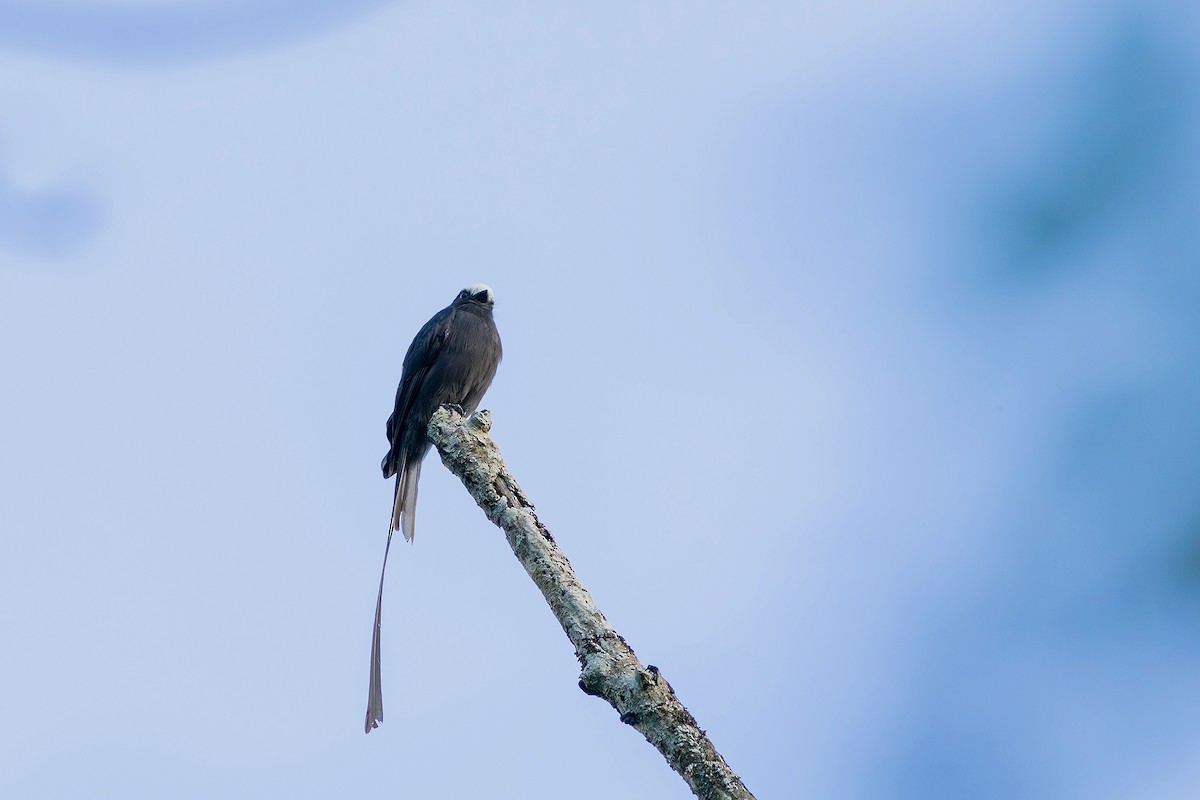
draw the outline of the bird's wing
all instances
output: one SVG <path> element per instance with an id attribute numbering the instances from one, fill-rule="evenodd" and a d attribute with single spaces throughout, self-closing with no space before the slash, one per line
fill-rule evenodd
<path id="1" fill-rule="evenodd" d="M 448 338 L 453 315 L 453 308 L 447 307 L 436 314 L 422 327 L 410 345 L 403 361 L 402 376 L 396 394 L 394 409 L 386 424 L 386 434 L 391 448 L 385 457 L 382 465 L 384 478 L 391 477 L 399 468 L 401 445 L 404 434 L 404 423 L 431 367 Z"/>

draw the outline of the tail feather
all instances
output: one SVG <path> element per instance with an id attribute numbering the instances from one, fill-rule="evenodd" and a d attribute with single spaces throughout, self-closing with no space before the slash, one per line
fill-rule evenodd
<path id="1" fill-rule="evenodd" d="M 380 645 L 382 596 L 387 559 L 392 535 L 389 529 L 381 573 L 373 626 L 368 705 L 365 723 L 365 732 L 369 733 L 383 721 L 383 706 L 381 682 L 381 652 Z"/>
<path id="2" fill-rule="evenodd" d="M 381 681 L 381 614 L 384 579 L 392 535 L 395 530 L 401 530 L 406 540 L 411 542 L 415 536 L 414 517 L 421 464 L 420 460 L 410 464 L 401 463 L 397 477 L 392 511 L 379 586 L 373 627 L 370 669 L 369 696 L 364 731 L 368 733 L 383 721 L 383 707 Z M 387 461 L 385 457 L 384 468 L 386 474 Z"/>
<path id="3" fill-rule="evenodd" d="M 418 460 L 411 464 L 402 465 L 397 478 L 390 531 L 401 530 L 406 541 L 412 542 L 415 536 L 415 510 L 417 498 L 418 485 L 422 462 Z"/>
<path id="4" fill-rule="evenodd" d="M 400 529 L 400 520 L 403 509 L 403 494 L 402 490 L 405 476 L 405 471 L 403 466 L 401 466 L 396 476 L 392 514 L 389 526 L 389 537 L 392 531 Z"/>

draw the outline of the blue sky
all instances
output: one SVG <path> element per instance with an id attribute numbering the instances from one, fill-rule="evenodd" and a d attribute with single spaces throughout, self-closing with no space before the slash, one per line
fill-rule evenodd
<path id="1" fill-rule="evenodd" d="M 487 397 L 496 442 L 600 607 L 646 663 L 657 664 L 748 786 L 761 798 L 1194 798 L 1200 737 L 1200 376 L 1200 245 L 1194 220 L 1200 193 L 1197 14 L 1181 3 L 663 4 L 215 2 L 58 3 L 0 2 L 0 346 L 6 375 L 0 443 L 3 513 L 0 794 L 10 798 L 319 797 L 374 792 L 460 796 L 687 798 L 687 787 L 607 705 L 579 692 L 572 649 L 499 535 L 434 457 L 424 469 L 416 543 L 392 554 L 384 613 L 385 726 L 363 736 L 371 615 L 391 492 L 377 471 L 402 355 L 417 328 L 467 283 L 492 285 L 506 357 Z"/>

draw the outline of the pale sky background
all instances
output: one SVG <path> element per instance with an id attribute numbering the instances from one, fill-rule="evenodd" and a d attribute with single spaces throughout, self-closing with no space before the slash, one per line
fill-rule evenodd
<path id="1" fill-rule="evenodd" d="M 415 545 L 394 551 L 384 605 L 384 727 L 363 736 L 371 615 L 392 492 L 377 469 L 403 353 L 418 328 L 469 282 L 491 284 L 506 356 L 487 398 L 496 442 L 599 605 L 645 663 L 656 664 L 758 798 L 1195 800 L 1200 788 L 1200 11 L 1187 2 L 659 3 L 0 0 L 0 486 L 0 639 L 0 796 L 7 798 L 690 797 L 687 787 L 608 705 L 579 691 L 573 650 L 498 532 L 433 456 L 424 468 Z"/>

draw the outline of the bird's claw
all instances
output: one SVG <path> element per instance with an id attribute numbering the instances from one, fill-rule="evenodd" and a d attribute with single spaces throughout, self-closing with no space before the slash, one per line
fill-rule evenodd
<path id="1" fill-rule="evenodd" d="M 447 403 L 442 406 L 453 411 L 460 415 L 465 417 L 466 413 L 462 406 L 456 403 Z"/>

